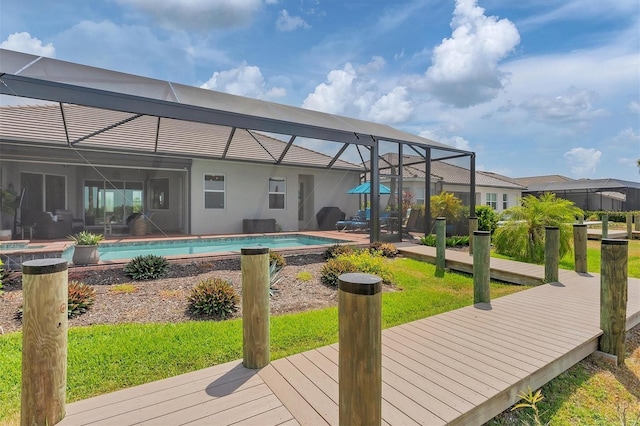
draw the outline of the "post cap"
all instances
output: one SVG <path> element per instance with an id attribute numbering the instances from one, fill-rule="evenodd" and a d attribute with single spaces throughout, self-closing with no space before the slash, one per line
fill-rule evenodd
<path id="1" fill-rule="evenodd" d="M 628 245 L 628 240 L 622 239 L 606 239 L 606 238 L 601 240 L 601 244 L 606 245 Z"/>
<path id="2" fill-rule="evenodd" d="M 363 295 L 374 295 L 381 292 L 382 286 L 382 279 L 376 275 L 361 273 L 346 273 L 348 274 L 343 274 L 338 277 L 339 285 L 339 290 L 352 294 Z"/>
<path id="3" fill-rule="evenodd" d="M 560 228 L 557 226 L 545 226 L 545 229 L 550 230 L 557 230 Z"/>
<path id="4" fill-rule="evenodd" d="M 483 236 L 490 235 L 490 231 L 474 231 L 473 234 L 475 236 Z"/>
<path id="5" fill-rule="evenodd" d="M 241 248 L 241 255 L 258 255 L 265 254 L 269 253 L 269 247 L 255 247 L 253 248 Z"/>
<path id="6" fill-rule="evenodd" d="M 28 275 L 42 275 L 55 273 L 64 271 L 68 269 L 68 263 L 66 259 L 58 258 L 47 258 L 45 259 L 38 259 L 26 261 L 22 263 L 22 273 Z"/>

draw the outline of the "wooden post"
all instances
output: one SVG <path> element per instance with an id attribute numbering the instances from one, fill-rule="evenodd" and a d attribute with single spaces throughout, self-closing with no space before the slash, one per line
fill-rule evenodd
<path id="1" fill-rule="evenodd" d="M 55 425 L 65 417 L 66 411 L 67 351 L 68 319 L 68 266 L 66 260 L 57 258 L 26 261 L 22 265 L 23 307 L 21 425 Z"/>
<path id="2" fill-rule="evenodd" d="M 608 238 L 608 214 L 603 214 L 601 218 L 602 226 L 602 233 L 601 238 L 603 239 Z"/>
<path id="3" fill-rule="evenodd" d="M 601 255 L 600 326 L 603 332 L 599 342 L 599 350 L 617 357 L 617 364 L 622 365 L 624 361 L 625 349 L 626 315 L 628 284 L 628 240 L 603 239 L 601 243 Z"/>
<path id="4" fill-rule="evenodd" d="M 627 237 L 630 241 L 632 239 L 633 225 L 633 217 L 631 213 L 627 213 L 626 217 L 627 233 Z"/>
<path id="5" fill-rule="evenodd" d="M 269 271 L 269 248 L 264 246 L 259 248 L 241 248 L 241 254 L 243 325 L 243 364 L 246 368 L 258 369 L 270 364 L 270 336 L 269 293 L 270 280 Z"/>
<path id="6" fill-rule="evenodd" d="M 640 231 L 640 214 L 636 214 L 635 217 L 634 223 L 635 231 Z"/>
<path id="7" fill-rule="evenodd" d="M 436 271 L 435 273 L 436 277 L 443 277 L 444 275 L 446 263 L 445 255 L 446 245 L 446 218 L 442 217 L 437 217 L 436 220 Z"/>
<path id="8" fill-rule="evenodd" d="M 382 279 L 374 275 L 359 273 L 350 273 L 339 276 L 338 306 L 339 319 L 339 425 L 381 425 L 382 389 L 381 340 L 381 297 Z"/>
<path id="9" fill-rule="evenodd" d="M 584 273 L 588 272 L 587 263 L 587 225 L 583 224 L 573 224 L 574 250 L 574 268 L 576 272 L 580 273 Z"/>
<path id="10" fill-rule="evenodd" d="M 491 233 L 488 231 L 474 231 L 475 246 L 475 250 L 473 254 L 473 271 L 474 293 L 474 303 L 490 303 L 490 245 Z"/>
<path id="11" fill-rule="evenodd" d="M 478 230 L 478 218 L 476 217 L 470 217 L 469 220 L 469 255 L 473 255 L 474 232 Z"/>
<path id="12" fill-rule="evenodd" d="M 549 283 L 558 281 L 559 267 L 559 249 L 560 231 L 558 227 L 545 227 L 545 282 Z"/>

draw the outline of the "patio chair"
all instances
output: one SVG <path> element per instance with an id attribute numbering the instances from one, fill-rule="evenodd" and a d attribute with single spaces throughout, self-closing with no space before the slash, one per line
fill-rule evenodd
<path id="1" fill-rule="evenodd" d="M 369 228 L 369 209 L 364 210 L 359 210 L 356 215 L 348 219 L 342 220 L 336 222 L 335 226 L 338 231 L 355 230 L 361 230 Z"/>

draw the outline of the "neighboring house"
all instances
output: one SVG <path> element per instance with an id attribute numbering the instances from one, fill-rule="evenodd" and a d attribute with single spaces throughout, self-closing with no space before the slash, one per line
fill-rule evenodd
<path id="1" fill-rule="evenodd" d="M 365 167 L 345 161 L 340 157 L 349 149 L 370 158 L 377 158 L 381 143 L 410 147 L 435 161 L 441 158 L 466 157 L 475 162 L 474 154 L 380 124 L 138 76 L 0 49 L 1 100 L 4 106 L 0 107 L 0 187 L 24 194 L 19 216 L 24 226 L 31 226 L 36 218 L 47 218 L 48 235 L 68 233 L 55 219 L 96 230 L 123 232 L 134 213 L 141 212 L 150 218 L 150 231 L 161 233 L 177 232 L 195 235 L 245 233 L 245 220 L 275 220 L 279 229 L 290 231 L 318 229 L 318 214 L 332 206 L 350 214 L 358 209 L 358 198 L 345 192 L 358 184 Z M 372 205 L 370 241 L 379 241 L 379 208 Z M 324 147 L 328 146 L 335 155 L 329 156 L 301 146 Z M 379 178 L 377 174 L 372 179 L 374 193 Z"/>
<path id="2" fill-rule="evenodd" d="M 476 205 L 488 205 L 500 212 L 510 207 L 517 205 L 525 187 L 508 177 L 488 172 L 476 171 L 475 177 L 476 181 Z M 471 174 L 469 169 L 441 161 L 431 162 L 431 194 L 434 195 L 443 192 L 448 192 L 452 193 L 462 200 L 464 205 L 469 205 L 469 187 Z M 403 192 L 410 195 L 413 203 L 424 204 L 425 200 L 425 162 L 418 157 L 411 155 L 403 155 Z M 390 185 L 391 179 L 383 175 L 387 174 L 398 174 L 390 164 L 398 165 L 397 154 L 386 154 L 382 156 L 384 164 L 380 164 L 381 182 Z"/>
<path id="3" fill-rule="evenodd" d="M 539 195 L 546 192 L 555 193 L 557 197 L 567 199 L 574 202 L 576 206 L 584 210 L 627 211 L 633 211 L 640 210 L 640 183 L 609 178 L 605 179 L 574 179 L 557 175 L 540 176 L 517 178 L 515 180 L 528 188 L 522 194 Z"/>

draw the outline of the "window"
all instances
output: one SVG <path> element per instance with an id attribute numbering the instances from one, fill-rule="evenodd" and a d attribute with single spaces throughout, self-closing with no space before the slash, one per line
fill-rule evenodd
<path id="1" fill-rule="evenodd" d="M 286 191 L 286 182 L 285 178 L 269 178 L 269 209 L 285 209 Z"/>
<path id="2" fill-rule="evenodd" d="M 169 209 L 169 178 L 164 178 L 162 179 L 150 179 L 149 191 L 150 197 L 150 208 L 155 209 L 164 210 Z"/>
<path id="3" fill-rule="evenodd" d="M 508 208 L 508 194 L 503 194 L 503 207 L 502 205 L 503 210 L 509 209 Z"/>
<path id="4" fill-rule="evenodd" d="M 225 192 L 226 188 L 225 181 L 225 176 L 222 174 L 206 174 L 204 177 L 204 193 L 205 209 L 225 209 Z"/>
<path id="5" fill-rule="evenodd" d="M 495 211 L 497 208 L 497 194 L 495 193 L 487 193 L 486 196 L 486 205 L 492 207 Z"/>

